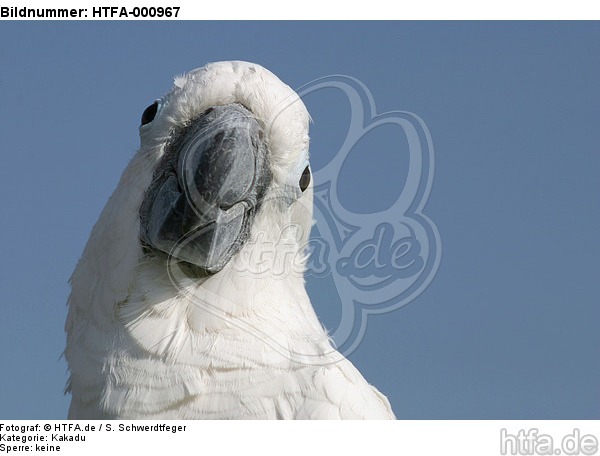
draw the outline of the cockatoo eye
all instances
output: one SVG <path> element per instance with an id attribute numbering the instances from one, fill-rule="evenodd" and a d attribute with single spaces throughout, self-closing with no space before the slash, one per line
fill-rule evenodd
<path id="1" fill-rule="evenodd" d="M 155 102 L 146 108 L 143 113 L 141 119 L 141 124 L 142 126 L 147 124 L 153 121 L 157 113 L 158 109 L 158 101 L 155 101 Z"/>
<path id="2" fill-rule="evenodd" d="M 301 191 L 304 192 L 308 187 L 310 183 L 311 177 L 311 175 L 309 166 L 306 166 L 299 180 L 299 186 Z"/>

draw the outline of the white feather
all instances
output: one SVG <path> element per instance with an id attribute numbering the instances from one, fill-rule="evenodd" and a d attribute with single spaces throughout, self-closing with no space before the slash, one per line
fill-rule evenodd
<path id="1" fill-rule="evenodd" d="M 86 419 L 92 418 L 331 419 L 394 418 L 388 400 L 367 383 L 354 366 L 334 349 L 311 304 L 305 290 L 303 275 L 291 266 L 304 266 L 302 249 L 312 225 L 312 190 L 308 190 L 289 208 L 282 207 L 280 198 L 268 198 L 255 218 L 249 241 L 226 268 L 202 282 L 183 277 L 175 278 L 164 260 L 144 258 L 139 239 L 139 208 L 172 132 L 212 106 L 238 102 L 247 107 L 263 124 L 268 142 L 273 182 L 268 193 L 273 196 L 282 193 L 290 175 L 308 155 L 308 113 L 296 94 L 265 68 L 245 62 L 222 62 L 209 65 L 176 78 L 172 91 L 162 98 L 156 120 L 140 129 L 141 145 L 98 220 L 71 279 L 72 290 L 68 304 L 66 357 L 70 368 L 69 389 L 73 397 L 68 417 Z M 293 262 L 287 260 L 274 269 L 251 261 L 274 252 L 284 259 L 289 251 L 301 260 Z M 301 227 L 299 234 L 285 229 L 290 226 Z"/>

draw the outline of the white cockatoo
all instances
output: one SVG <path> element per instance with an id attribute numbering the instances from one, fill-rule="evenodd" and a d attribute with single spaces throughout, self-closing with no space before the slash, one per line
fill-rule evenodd
<path id="1" fill-rule="evenodd" d="M 72 395 L 69 418 L 81 419 L 394 419 L 388 400 L 366 381 L 353 365 L 335 349 L 314 312 L 303 282 L 304 251 L 312 221 L 312 191 L 308 152 L 308 112 L 297 94 L 269 71 L 256 64 L 236 61 L 214 63 L 175 78 L 173 90 L 144 110 L 140 130 L 141 144 L 96 224 L 71 279 L 72 290 L 68 304 L 66 357 L 71 374 L 67 389 Z"/>

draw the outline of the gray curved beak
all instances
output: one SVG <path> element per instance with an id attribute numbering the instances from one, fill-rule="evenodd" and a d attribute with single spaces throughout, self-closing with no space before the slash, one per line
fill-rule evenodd
<path id="1" fill-rule="evenodd" d="M 219 272 L 241 248 L 248 236 L 253 219 L 271 179 L 267 161 L 267 152 L 261 125 L 251 112 L 238 104 L 212 107 L 174 137 L 167 148 L 164 158 L 159 165 L 140 209 L 141 230 L 140 235 L 142 242 L 147 249 L 160 252 L 196 266 L 210 273 Z"/>

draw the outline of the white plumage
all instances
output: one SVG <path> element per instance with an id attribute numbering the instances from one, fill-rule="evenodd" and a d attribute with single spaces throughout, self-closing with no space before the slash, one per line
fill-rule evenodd
<path id="1" fill-rule="evenodd" d="M 71 280 L 72 289 L 66 326 L 67 342 L 65 353 L 70 369 L 69 390 L 72 396 L 69 418 L 186 419 L 394 419 L 388 400 L 365 381 L 353 365 L 335 350 L 315 314 L 305 290 L 302 274 L 295 273 L 288 251 L 300 255 L 312 223 L 312 187 L 302 193 L 290 191 L 308 158 L 308 112 L 296 94 L 269 71 L 253 63 L 220 61 L 176 78 L 173 90 L 160 100 L 155 119 L 140 128 L 141 146 L 124 173 L 95 226 Z M 250 110 L 263 128 L 267 147 L 270 182 L 263 201 L 254 218 L 246 242 L 228 264 L 217 273 L 200 278 L 186 273 L 164 256 L 149 254 L 140 241 L 140 209 L 174 134 L 210 108 L 237 103 Z M 267 259 L 273 256 L 288 259 L 274 267 Z"/>

